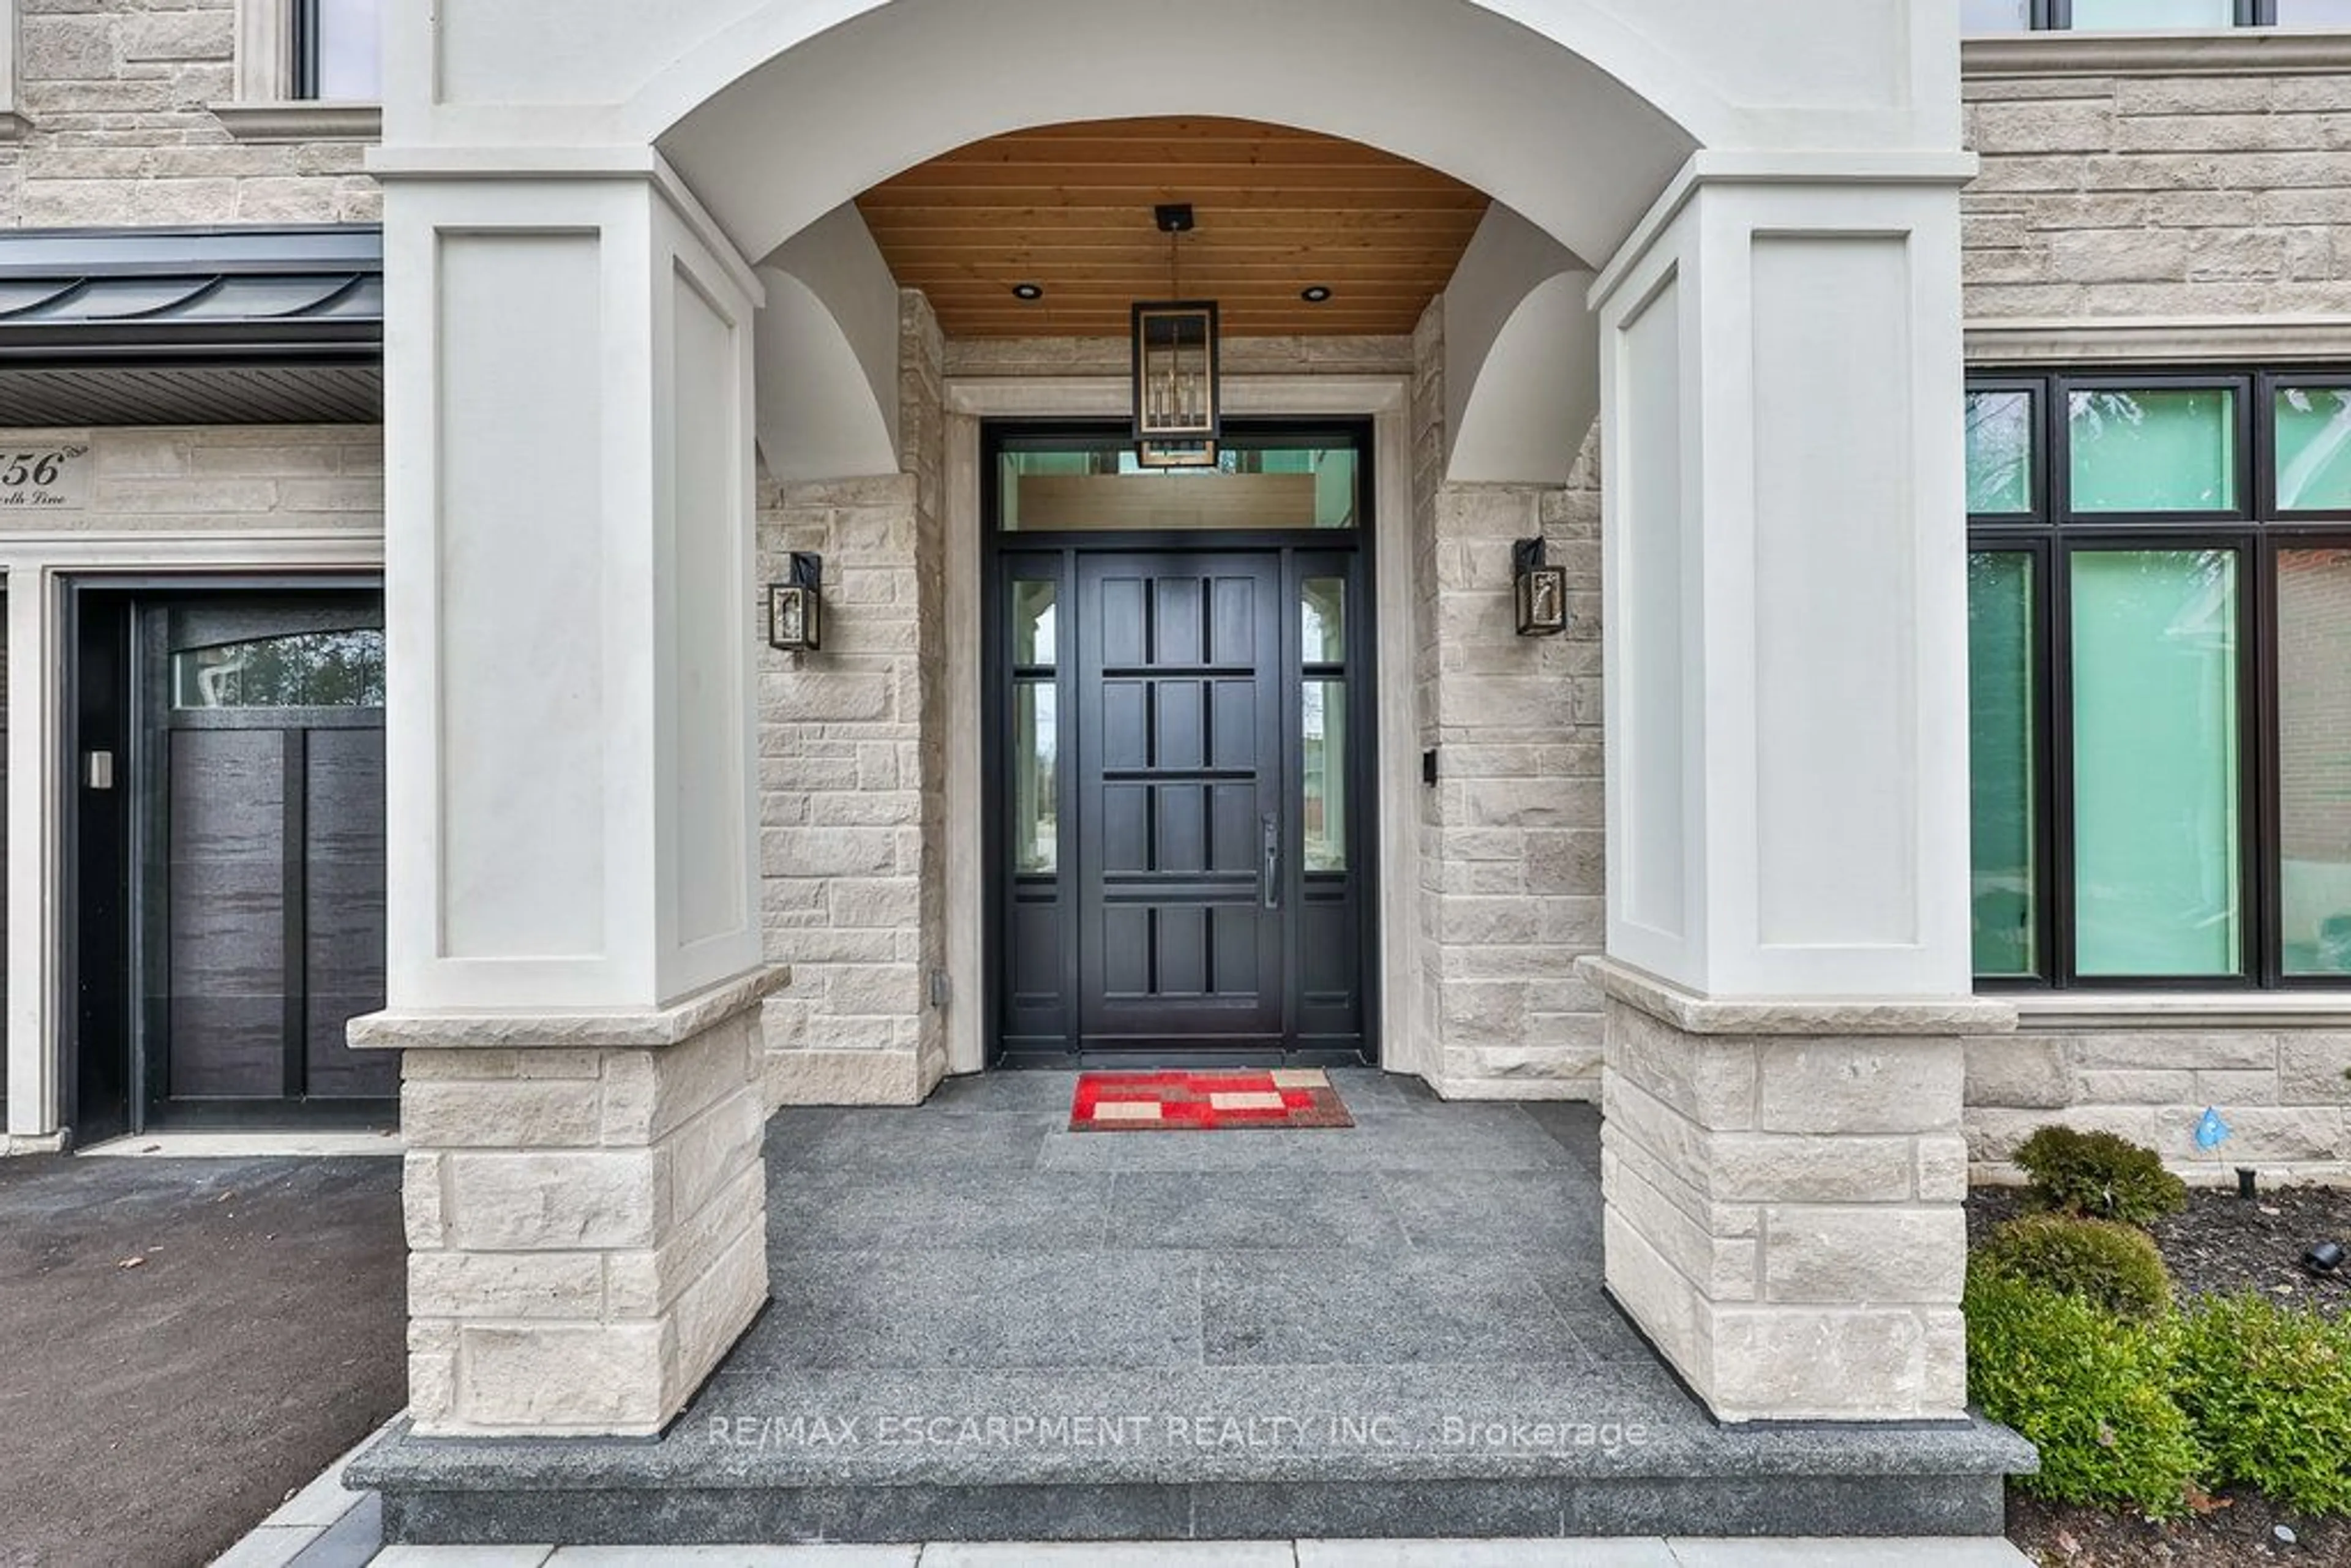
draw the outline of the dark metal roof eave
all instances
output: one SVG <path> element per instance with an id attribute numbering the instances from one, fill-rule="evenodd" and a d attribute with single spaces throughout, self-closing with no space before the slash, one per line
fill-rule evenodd
<path id="1" fill-rule="evenodd" d="M 381 228 L 355 225 L 277 227 L 0 231 L 0 301 L 12 301 L 0 311 L 0 368 L 93 369 L 160 367 L 199 361 L 214 367 L 381 358 Z"/>

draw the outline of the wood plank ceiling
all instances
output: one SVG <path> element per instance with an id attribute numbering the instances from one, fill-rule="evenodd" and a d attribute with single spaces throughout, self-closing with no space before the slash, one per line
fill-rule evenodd
<path id="1" fill-rule="evenodd" d="M 1218 299 L 1227 336 L 1409 332 L 1429 300 L 1444 287 L 1489 204 L 1486 195 L 1433 170 L 1361 144 L 1252 121 L 1203 118 L 1153 118 L 1067 124 L 991 138 L 929 161 L 867 191 L 856 203 L 899 284 L 926 292 L 950 337 L 1124 337 L 1133 300 L 1169 297 L 1169 239 L 1154 226 L 1154 205 L 1190 202 L 1197 226 L 1180 242 L 1181 296 Z M 1012 293 L 1016 283 L 1041 286 L 1042 298 L 1026 303 Z M 1301 291 L 1316 285 L 1331 290 L 1327 302 L 1308 303 Z"/>

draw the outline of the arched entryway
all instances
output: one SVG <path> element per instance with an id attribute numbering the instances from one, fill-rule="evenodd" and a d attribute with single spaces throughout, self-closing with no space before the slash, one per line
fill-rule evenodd
<path id="1" fill-rule="evenodd" d="M 2002 1022 L 1968 997 L 1957 213 L 1956 36 L 1910 9 L 1577 2 L 1203 5 L 1174 29 L 1151 7 L 1094 4 L 598 4 L 567 7 L 549 49 L 536 6 L 445 8 L 397 22 L 386 91 L 388 605 L 392 653 L 390 1009 L 359 1035 L 408 1051 L 416 1415 L 428 1432 L 652 1431 L 678 1409 L 760 1301 L 757 1004 L 789 978 L 763 965 L 761 857 L 843 877 L 912 874 L 916 903 L 946 893 L 921 825 L 763 833 L 752 526 L 763 440 L 852 508 L 878 485 L 943 521 L 945 472 L 824 473 L 829 453 L 907 450 L 881 305 L 840 213 L 861 192 L 949 149 L 1021 128 L 1141 113 L 1229 115 L 1350 139 L 1468 182 L 1517 216 L 1464 259 L 1459 426 L 1509 432 L 1453 448 L 1468 477 L 1504 477 L 1546 434 L 1528 412 L 1562 385 L 1595 387 L 1603 413 L 1606 957 L 1579 971 L 1608 1017 L 1609 1278 L 1618 1298 L 1721 1416 L 1886 1419 L 1953 1415 L 1960 1400 L 1958 1035 Z M 1421 724 L 1542 722 L 1541 677 L 1471 671 Z M 570 1281 L 585 1259 L 601 1282 L 527 1324 L 470 1283 L 502 1270 Z M 857 413 L 795 424 L 793 352 L 763 342 L 763 308 Z M 1507 570 L 1508 531 L 1457 549 L 1467 580 Z M 1475 892 L 1438 887 L 1436 917 L 1477 947 Z"/>

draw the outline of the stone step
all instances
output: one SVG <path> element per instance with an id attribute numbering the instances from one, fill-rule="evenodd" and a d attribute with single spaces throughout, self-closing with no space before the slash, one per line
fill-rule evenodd
<path id="1" fill-rule="evenodd" d="M 977 1370 L 860 1368 L 722 1373 L 658 1441 L 425 1439 L 397 1429 L 352 1465 L 351 1482 L 382 1490 L 387 1541 L 423 1543 L 564 1542 L 622 1544 L 810 1541 L 1263 1539 L 1270 1536 L 1997 1535 L 2003 1527 L 2003 1477 L 2032 1465 L 2029 1446 L 1989 1422 L 1718 1427 L 1660 1369 L 1542 1363 L 1526 1365 Z"/>

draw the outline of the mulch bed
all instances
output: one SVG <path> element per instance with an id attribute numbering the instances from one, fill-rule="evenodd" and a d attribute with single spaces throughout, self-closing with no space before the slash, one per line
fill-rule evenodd
<path id="1" fill-rule="evenodd" d="M 2252 1493 L 2220 1493 L 2187 1519 L 2157 1524 L 2118 1511 L 2049 1503 L 2010 1491 L 2008 1539 L 2040 1563 L 2074 1568 L 2139 1568 L 2147 1564 L 2193 1565 L 2197 1568 L 2241 1568 L 2243 1564 L 2351 1564 L 2351 1520 L 2307 1520 Z M 2267 1187 L 2248 1202 L 2230 1191 L 2192 1191 L 2187 1209 L 2149 1228 L 2182 1297 L 2253 1291 L 2334 1314 L 2351 1311 L 2351 1278 L 2312 1279 L 2299 1262 L 2310 1245 L 2327 1239 L 2351 1244 L 2351 1189 Z M 2015 1189 L 1983 1188 L 1972 1194 L 1966 1207 L 1971 1245 L 1994 1225 L 2023 1210 Z"/>

